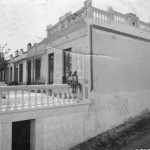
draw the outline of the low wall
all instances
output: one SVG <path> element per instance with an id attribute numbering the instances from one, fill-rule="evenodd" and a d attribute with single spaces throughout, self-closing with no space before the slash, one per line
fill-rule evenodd
<path id="1" fill-rule="evenodd" d="M 132 117 L 135 117 L 150 110 L 150 90 L 142 90 L 144 91 L 130 92 L 124 92 L 109 94 L 103 94 L 91 93 L 91 103 L 89 109 L 89 113 L 88 117 L 90 120 L 94 120 L 93 135 L 97 135 L 120 124 L 128 120 L 128 119 L 132 119 Z"/>
<path id="2" fill-rule="evenodd" d="M 85 117 L 88 111 L 89 107 L 89 102 L 81 102 L 81 103 L 69 105 L 57 106 L 49 108 L 38 108 L 30 110 L 25 110 L 19 111 L 21 110 L 17 110 L 10 112 L 11 111 L 1 114 L 0 115 L 0 149 L 3 150 L 11 150 L 12 140 L 12 123 L 15 122 L 27 120 L 30 120 L 30 150 L 66 150 L 75 145 L 86 140 L 87 138 L 87 134 L 89 129 L 86 125 Z"/>
<path id="3" fill-rule="evenodd" d="M 91 103 L 87 102 L 70 105 L 64 106 L 60 106 L 49 108 L 41 108 L 34 110 L 18 111 L 6 113 L 0 115 L 0 145 L 2 150 L 11 150 L 12 132 L 12 122 L 20 121 L 25 120 L 31 120 L 31 150 L 66 150 L 70 148 L 75 145 L 87 140 L 105 131 L 122 123 L 127 120 L 140 114 L 150 110 L 150 90 L 131 92 L 125 92 L 110 94 L 99 94 L 92 92 L 91 95 Z"/>
<path id="4" fill-rule="evenodd" d="M 144 90 L 146 91 L 129 92 L 125 93 L 125 92 L 110 94 L 106 94 L 102 95 L 92 92 L 91 95 L 91 102 L 88 107 L 79 106 L 78 111 L 73 107 L 69 107 L 69 113 L 67 114 L 63 114 L 44 118 L 44 138 L 45 145 L 44 149 L 46 150 L 50 149 L 59 150 L 66 150 L 75 145 L 95 136 L 124 122 L 131 118 L 139 115 L 140 114 L 150 110 L 150 90 Z"/>
<path id="5" fill-rule="evenodd" d="M 86 118 L 88 110 L 88 105 L 80 105 L 76 106 L 71 106 L 67 108 L 62 108 L 56 111 L 57 115 L 53 116 L 53 113 L 49 112 L 52 110 L 47 110 L 46 114 L 47 114 L 44 118 L 44 150 L 66 150 L 75 145 L 80 143 L 81 142 L 85 141 L 88 137 L 88 135 L 90 128 L 87 121 L 86 122 Z"/>

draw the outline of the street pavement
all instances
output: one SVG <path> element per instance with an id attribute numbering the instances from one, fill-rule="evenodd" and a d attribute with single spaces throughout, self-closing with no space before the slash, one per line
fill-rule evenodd
<path id="1" fill-rule="evenodd" d="M 149 131 L 145 131 L 147 132 L 142 134 L 144 135 L 139 135 L 137 140 L 125 146 L 118 150 L 150 150 L 150 129 Z"/>
<path id="2" fill-rule="evenodd" d="M 146 112 L 146 113 L 139 116 L 140 117 L 133 118 L 130 120 L 119 126 L 97 136 L 91 139 L 73 147 L 69 150 L 150 150 L 150 112 Z"/>

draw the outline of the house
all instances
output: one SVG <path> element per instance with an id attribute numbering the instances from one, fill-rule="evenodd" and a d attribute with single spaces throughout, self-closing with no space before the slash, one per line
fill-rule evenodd
<path id="1" fill-rule="evenodd" d="M 86 1 L 83 8 L 73 14 L 70 12 L 59 18 L 59 22 L 53 26 L 48 24 L 46 31 L 48 36 L 41 42 L 33 45 L 29 44 L 27 49 L 27 53 L 22 60 L 23 64 L 20 64 L 20 70 L 23 66 L 23 72 L 19 71 L 18 75 L 20 74 L 20 84 L 59 84 L 66 83 L 66 77 L 69 71 L 77 71 L 81 84 L 88 83 L 91 85 L 91 89 L 101 92 L 123 90 L 131 89 L 132 90 L 143 88 L 149 86 L 149 82 L 146 81 L 149 79 L 149 68 L 146 63 L 143 68 L 139 69 L 139 62 L 149 60 L 149 53 L 150 25 L 139 20 L 139 19 L 135 14 L 129 13 L 125 15 L 115 11 L 111 7 L 107 11 L 103 11 L 96 8 L 92 7 L 92 1 Z M 23 58 L 17 56 L 18 58 L 13 58 L 13 63 L 17 63 L 18 59 Z M 133 76 L 133 69 L 136 74 L 136 76 Z M 137 61 L 137 63 L 132 63 L 132 61 Z M 11 67 L 10 70 L 9 74 L 11 74 Z M 21 79 L 23 73 L 23 80 Z"/>
<path id="2" fill-rule="evenodd" d="M 150 73 L 149 61 L 150 55 L 150 24 L 139 20 L 139 19 L 136 15 L 131 13 L 123 14 L 116 11 L 109 7 L 107 11 L 100 10 L 92 6 L 92 0 L 87 0 L 82 8 L 75 13 L 69 12 L 59 18 L 59 22 L 54 25 L 48 25 L 46 31 L 48 36 L 40 42 L 33 45 L 30 42 L 27 46 L 27 52 L 22 55 L 11 58 L 8 66 L 9 70 L 9 82 L 16 81 L 20 84 L 66 84 L 66 78 L 69 71 L 77 71 L 79 81 L 82 85 L 86 84 L 90 85 L 91 92 L 95 93 L 100 96 L 102 94 L 110 94 L 134 92 L 144 89 L 150 89 L 150 79 L 149 81 Z"/>
<path id="3" fill-rule="evenodd" d="M 3 129 L 7 130 L 10 133 L 13 129 L 14 122 L 25 120 L 29 120 L 29 125 L 33 131 L 30 135 L 31 139 L 30 143 L 33 149 L 52 149 L 56 150 L 61 149 L 68 149 L 72 146 L 95 136 L 109 129 L 122 123 L 131 117 L 134 117 L 147 111 L 150 111 L 150 60 L 150 24 L 139 20 L 136 15 L 131 13 L 123 14 L 112 9 L 111 7 L 106 11 L 101 10 L 92 6 L 92 0 L 86 0 L 83 7 L 75 13 L 68 12 L 63 16 L 59 18 L 59 22 L 54 25 L 48 25 L 46 31 L 48 36 L 40 42 L 33 45 L 30 42 L 27 46 L 27 52 L 20 55 L 16 51 L 16 56 L 10 59 L 8 63 L 9 77 L 8 82 L 16 81 L 20 84 L 28 84 L 29 86 L 23 86 L 7 87 L 4 88 L 8 95 L 10 92 L 19 93 L 20 97 L 14 96 L 2 105 L 4 125 L 7 121 L 7 126 L 3 125 Z M 86 84 L 90 84 L 90 93 L 88 88 L 84 89 L 82 94 L 84 98 L 79 101 L 74 100 L 72 93 L 67 89 L 66 80 L 69 71 L 77 71 L 79 81 L 84 88 Z M 6 136 L 8 140 L 4 140 L 2 144 L 10 150 L 12 139 L 11 135 L 7 134 L 1 138 Z M 39 86 L 30 85 L 31 84 L 38 84 Z M 5 118 L 5 112 L 9 114 Z"/>

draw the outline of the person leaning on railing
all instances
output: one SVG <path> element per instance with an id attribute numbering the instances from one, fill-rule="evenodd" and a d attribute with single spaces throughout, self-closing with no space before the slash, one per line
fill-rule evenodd
<path id="1" fill-rule="evenodd" d="M 73 71 L 75 72 L 72 74 L 72 79 L 73 85 L 74 93 L 77 93 L 77 87 L 80 91 L 81 93 L 81 85 L 78 81 L 78 78 L 77 71 Z"/>
<path id="2" fill-rule="evenodd" d="M 73 88 L 72 85 L 72 71 L 69 71 L 68 73 L 67 80 L 67 84 L 72 88 Z"/>

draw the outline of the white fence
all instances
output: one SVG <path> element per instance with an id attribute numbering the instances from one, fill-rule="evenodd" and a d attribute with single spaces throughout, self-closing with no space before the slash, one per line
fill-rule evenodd
<path id="1" fill-rule="evenodd" d="M 35 109 L 45 107 L 60 107 L 66 105 L 75 105 L 73 104 L 88 102 L 89 100 L 89 96 L 90 92 L 89 87 L 88 85 L 84 85 L 82 89 L 82 93 L 74 94 L 73 94 L 71 89 L 67 86 L 69 85 L 32 85 L 28 86 L 25 85 L 21 86 L 1 86 L 0 89 L 0 98 L 1 102 L 0 109 L 1 112 L 7 112 L 14 111 L 31 109 Z"/>

